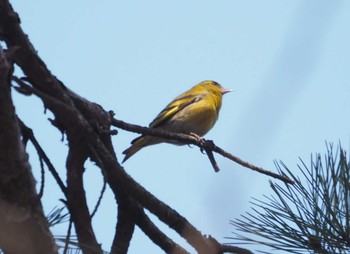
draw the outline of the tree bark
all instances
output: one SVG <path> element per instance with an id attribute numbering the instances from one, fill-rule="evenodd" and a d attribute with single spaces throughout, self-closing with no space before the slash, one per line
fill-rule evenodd
<path id="1" fill-rule="evenodd" d="M 44 215 L 41 202 L 36 193 L 35 186 L 35 181 L 33 177 L 26 152 L 20 136 L 20 130 L 11 96 L 10 87 L 10 79 L 13 68 L 2 49 L 0 47 L 0 248 L 6 253 L 16 253 L 41 254 L 57 253 L 57 249 L 47 221 Z"/>

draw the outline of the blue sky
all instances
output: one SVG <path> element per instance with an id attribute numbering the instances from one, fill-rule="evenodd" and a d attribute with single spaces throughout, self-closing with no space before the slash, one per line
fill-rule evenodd
<path id="1" fill-rule="evenodd" d="M 225 95 L 219 121 L 206 137 L 215 141 L 217 145 L 254 164 L 275 171 L 273 160 L 282 160 L 296 173 L 299 155 L 308 165 L 311 152 L 325 152 L 325 141 L 340 142 L 349 149 L 350 95 L 350 30 L 349 1 L 308 0 L 192 1 L 91 1 L 74 0 L 48 1 L 44 0 L 30 1 L 12 0 L 12 4 L 21 17 L 24 29 L 50 70 L 72 90 L 116 113 L 116 118 L 129 122 L 146 126 L 166 104 L 179 94 L 201 81 L 211 78 L 235 92 Z M 271 193 L 267 177 L 244 168 L 216 155 L 221 171 L 215 174 L 208 160 L 198 149 L 162 144 L 144 149 L 125 163 L 125 170 L 152 193 L 175 209 L 205 234 L 210 234 L 225 243 L 234 229 L 228 222 L 249 210 L 251 197 L 260 198 Z M 61 135 L 46 121 L 51 114 L 44 115 L 41 100 L 15 95 L 16 109 L 25 122 L 32 127 L 41 143 L 64 178 L 66 143 L 60 143 Z M 97 236 L 104 249 L 109 250 L 114 231 L 116 207 L 113 195 L 108 190 L 94 224 Z M 92 164 L 86 164 L 86 188 L 92 210 L 99 194 L 102 180 L 99 171 Z M 138 230 L 131 243 L 130 254 L 146 250 L 150 253 L 163 253 Z M 44 203 L 46 212 L 50 211 L 62 196 L 48 173 Z M 122 159 L 121 153 L 137 135 L 121 131 L 113 139 L 118 159 Z M 185 244 L 176 234 L 160 223 L 160 227 L 180 244 Z M 39 175 L 35 152 L 29 150 L 34 171 Z M 65 234 L 65 225 L 54 229 L 54 234 Z"/>

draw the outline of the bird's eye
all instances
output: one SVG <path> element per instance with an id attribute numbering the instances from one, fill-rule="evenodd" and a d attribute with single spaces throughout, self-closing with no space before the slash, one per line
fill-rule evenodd
<path id="1" fill-rule="evenodd" d="M 221 85 L 218 83 L 214 81 L 213 80 L 213 84 L 221 88 Z"/>

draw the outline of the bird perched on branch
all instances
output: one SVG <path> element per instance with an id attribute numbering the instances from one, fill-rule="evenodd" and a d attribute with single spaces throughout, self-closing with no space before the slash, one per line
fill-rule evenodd
<path id="1" fill-rule="evenodd" d="M 164 108 L 150 124 L 149 127 L 162 130 L 198 136 L 202 137 L 213 127 L 218 118 L 220 109 L 222 104 L 222 96 L 232 90 L 223 88 L 220 84 L 214 81 L 209 80 L 207 81 L 203 81 L 177 97 Z M 123 152 L 125 155 L 123 162 L 124 162 L 134 154 L 144 147 L 164 142 L 181 145 L 178 141 L 168 140 L 163 138 L 144 135 L 141 136 L 133 140 L 130 147 Z"/>

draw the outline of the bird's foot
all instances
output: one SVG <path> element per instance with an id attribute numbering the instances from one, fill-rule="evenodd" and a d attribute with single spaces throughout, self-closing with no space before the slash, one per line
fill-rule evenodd
<path id="1" fill-rule="evenodd" d="M 199 145 L 202 146 L 203 146 L 206 140 L 202 137 L 195 133 L 191 132 L 190 135 L 196 139 Z M 200 151 L 204 154 L 204 149 L 201 147 L 200 146 Z"/>
<path id="2" fill-rule="evenodd" d="M 200 144 L 204 144 L 205 140 L 204 138 L 193 132 L 190 132 L 190 135 L 194 138 L 195 138 L 198 143 Z"/>

